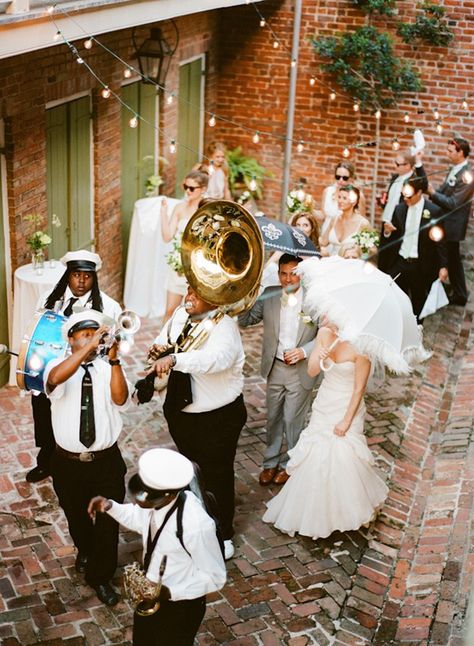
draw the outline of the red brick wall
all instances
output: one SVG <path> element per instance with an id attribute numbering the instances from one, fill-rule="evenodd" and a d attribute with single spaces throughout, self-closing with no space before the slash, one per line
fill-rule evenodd
<path id="1" fill-rule="evenodd" d="M 31 259 L 26 242 L 30 229 L 23 216 L 39 212 L 44 218 L 45 227 L 47 217 L 45 140 L 45 111 L 47 102 L 67 100 L 80 93 L 89 92 L 92 96 L 94 207 L 96 249 L 103 259 L 104 267 L 101 273 L 101 286 L 113 296 L 120 298 L 122 292 L 120 186 L 120 170 L 121 104 L 112 97 L 105 101 L 100 94 L 101 85 L 80 65 L 75 62 L 66 45 L 58 45 L 50 48 L 0 61 L 0 118 L 5 119 L 7 172 L 7 187 L 10 223 L 12 271 Z M 179 62 L 206 52 L 206 96 L 209 101 L 215 102 L 215 38 L 216 12 L 208 12 L 178 19 L 179 47 L 172 61 L 166 85 L 177 91 L 179 70 Z M 119 95 L 123 74 L 123 65 L 97 45 L 90 50 L 84 49 L 82 41 L 76 41 L 76 45 L 80 53 L 100 78 Z M 177 101 L 170 105 L 161 100 L 160 113 L 160 125 L 164 135 L 159 135 L 160 153 L 171 161 L 167 171 L 164 192 L 173 190 L 175 181 L 174 157 L 169 154 L 166 137 L 175 139 L 177 124 Z M 137 65 L 132 59 L 133 49 L 130 29 L 98 36 L 99 40 L 123 59 Z M 141 43 L 148 35 L 150 26 L 137 29 L 137 42 Z M 169 22 L 162 25 L 165 34 L 172 41 L 175 33 Z"/>
<path id="2" fill-rule="evenodd" d="M 350 97 L 338 96 L 335 102 L 329 101 L 329 89 L 317 83 L 314 87 L 309 86 L 310 75 L 315 74 L 327 85 L 331 85 L 330 76 L 322 74 L 309 39 L 314 35 L 331 35 L 364 24 L 365 16 L 345 0 L 303 0 L 303 11 L 298 69 L 294 138 L 309 142 L 302 153 L 298 153 L 294 144 L 291 171 L 292 183 L 303 177 L 307 178 L 311 192 L 320 201 L 323 188 L 332 182 L 334 165 L 340 160 L 344 145 L 373 139 L 375 135 L 375 118 L 368 114 L 354 114 Z M 394 172 L 391 140 L 396 134 L 403 148 L 411 144 L 410 128 L 416 125 L 423 129 L 427 143 L 425 159 L 428 172 L 444 170 L 447 162 L 444 157 L 446 138 L 456 131 L 474 142 L 473 118 L 474 98 L 470 101 L 472 111 L 466 116 L 460 109 L 450 117 L 443 119 L 444 133 L 440 136 L 436 131 L 432 111 L 437 106 L 444 117 L 443 107 L 455 99 L 459 108 L 462 100 L 472 89 L 474 78 L 474 8 L 472 3 L 444 0 L 450 19 L 454 20 L 455 38 L 449 48 L 419 46 L 415 51 L 395 38 L 397 55 L 412 60 L 420 72 L 425 88 L 418 96 L 405 96 L 399 107 L 384 113 L 381 122 L 382 143 L 378 193 L 385 188 L 390 174 Z M 222 114 L 251 128 L 284 136 L 288 97 L 290 55 L 281 48 L 273 50 L 271 32 L 259 27 L 259 19 L 252 5 L 224 10 L 220 15 L 219 108 Z M 265 184 L 265 195 L 261 205 L 268 214 L 279 216 L 284 143 L 278 139 L 262 136 L 259 146 L 252 143 L 252 135 L 233 126 L 219 125 L 219 135 L 229 146 L 242 145 L 245 152 L 256 156 L 275 176 Z M 285 46 L 291 51 L 293 16 L 293 0 L 269 0 L 257 5 Z M 351 151 L 351 160 L 355 165 L 360 180 L 367 182 L 366 194 L 370 199 L 373 170 L 374 148 Z M 407 21 L 415 15 L 416 1 L 408 0 L 399 4 L 399 15 L 394 19 L 376 18 L 375 24 L 392 32 L 397 19 Z M 404 124 L 403 116 L 406 109 L 412 117 L 410 124 Z M 432 176 L 435 184 L 443 177 L 443 173 Z M 417 107 L 425 110 L 424 114 L 417 115 Z"/>

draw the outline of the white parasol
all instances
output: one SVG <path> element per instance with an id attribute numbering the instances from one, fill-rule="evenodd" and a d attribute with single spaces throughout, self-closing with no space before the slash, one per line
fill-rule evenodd
<path id="1" fill-rule="evenodd" d="M 338 328 L 338 339 L 350 342 L 360 354 L 367 356 L 373 362 L 384 366 L 398 374 L 408 374 L 414 364 L 429 358 L 430 354 L 423 346 L 421 328 L 416 321 L 409 298 L 399 287 L 390 276 L 380 271 L 371 263 L 356 259 L 344 259 L 337 256 L 328 258 L 303 260 L 299 265 L 297 270 L 301 275 L 306 294 L 304 308 L 315 319 L 323 315 Z"/>

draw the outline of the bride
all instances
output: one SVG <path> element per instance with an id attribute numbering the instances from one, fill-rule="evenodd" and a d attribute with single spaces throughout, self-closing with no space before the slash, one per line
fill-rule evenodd
<path id="1" fill-rule="evenodd" d="M 326 537 L 336 530 L 343 531 L 355 530 L 373 519 L 387 496 L 388 488 L 374 469 L 374 460 L 363 433 L 365 412 L 364 395 L 370 371 L 370 361 L 365 357 L 357 354 L 348 342 L 339 341 L 331 351 L 331 345 L 337 338 L 337 328 L 327 324 L 318 331 L 315 345 L 308 362 L 308 373 L 315 377 L 320 371 L 320 361 L 334 363 L 325 374 L 313 406 L 309 425 L 301 434 L 296 446 L 290 452 L 290 460 L 287 466 L 287 473 L 291 476 L 278 495 L 269 501 L 263 520 L 292 536 L 296 533 L 317 539 Z"/>

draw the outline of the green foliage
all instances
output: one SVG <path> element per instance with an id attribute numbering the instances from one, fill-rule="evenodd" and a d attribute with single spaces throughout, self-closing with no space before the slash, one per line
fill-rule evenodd
<path id="1" fill-rule="evenodd" d="M 255 158 L 244 155 L 240 146 L 232 150 L 228 150 L 226 154 L 226 158 L 229 170 L 229 180 L 231 192 L 234 194 L 238 188 L 238 185 L 243 183 L 250 192 L 258 198 L 262 198 L 263 181 L 264 177 L 268 174 L 265 168 L 260 165 Z M 251 180 L 255 180 L 257 188 L 253 191 L 250 184 Z"/>
<path id="2" fill-rule="evenodd" d="M 339 37 L 329 37 L 313 38 L 312 43 L 317 53 L 322 57 L 331 61 L 322 65 L 324 70 L 334 75 L 339 85 L 361 103 L 362 108 L 376 109 L 395 105 L 402 92 L 417 92 L 423 88 L 418 74 L 409 63 L 405 63 L 394 55 L 392 40 L 388 34 L 380 32 L 373 26 L 364 26 L 352 32 L 348 32 Z"/>
<path id="3" fill-rule="evenodd" d="M 352 0 L 353 3 L 365 13 L 371 14 L 376 12 L 383 15 L 393 15 L 394 11 L 395 0 Z"/>
<path id="4" fill-rule="evenodd" d="M 428 44 L 434 46 L 446 46 L 450 43 L 454 36 L 453 31 L 451 30 L 444 17 L 446 12 L 445 8 L 431 2 L 424 2 L 419 5 L 419 9 L 424 13 L 417 15 L 415 23 L 399 23 L 397 27 L 397 32 L 406 44 L 413 44 L 413 41 L 423 41 Z"/>

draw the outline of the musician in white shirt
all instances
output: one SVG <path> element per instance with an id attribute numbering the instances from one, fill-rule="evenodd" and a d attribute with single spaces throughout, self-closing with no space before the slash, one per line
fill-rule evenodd
<path id="1" fill-rule="evenodd" d="M 206 328 L 207 338 L 199 348 L 173 354 L 158 359 L 152 368 L 160 378 L 171 371 L 165 402 L 163 407 L 170 433 L 179 451 L 191 460 L 198 464 L 202 472 L 205 488 L 215 496 L 218 517 L 226 551 L 226 558 L 231 558 L 235 550 L 232 543 L 234 507 L 234 461 L 239 435 L 246 421 L 247 414 L 242 395 L 243 385 L 243 368 L 245 357 L 238 327 L 234 320 L 225 314 L 217 323 L 212 320 L 216 308 L 201 298 L 189 287 L 183 308 L 179 308 L 154 342 L 158 345 L 176 342 L 188 319 L 194 335 Z"/>
<path id="2" fill-rule="evenodd" d="M 93 498 L 89 505 L 89 514 L 95 519 L 97 511 L 105 512 L 125 527 L 141 534 L 143 543 L 143 567 L 146 578 L 155 583 L 160 581 L 161 588 L 154 599 L 145 599 L 140 605 L 146 604 L 147 609 L 155 606 L 155 601 L 159 599 L 160 607 L 155 613 L 145 616 L 134 613 L 133 646 L 192 646 L 197 631 L 205 613 L 205 595 L 217 591 L 225 585 L 226 575 L 225 566 L 217 537 L 215 524 L 196 495 L 187 489 L 194 477 L 193 465 L 186 457 L 173 450 L 157 448 L 146 452 L 139 458 L 138 473 L 129 481 L 129 489 L 137 504 L 120 504 L 101 496 Z"/>
<path id="3" fill-rule="evenodd" d="M 107 316 L 116 320 L 121 312 L 121 308 L 119 304 L 99 289 L 97 272 L 101 267 L 101 260 L 99 255 L 86 250 L 79 250 L 72 252 L 68 252 L 61 260 L 66 269 L 61 278 L 53 289 L 42 294 L 37 303 L 35 310 L 50 309 L 69 317 L 77 309 L 85 308 L 103 312 Z M 50 462 L 55 446 L 51 421 L 50 402 L 43 393 L 34 393 L 32 397 L 32 405 L 36 446 L 40 448 L 37 458 L 37 465 L 27 473 L 26 478 L 28 482 L 34 483 L 42 480 L 50 475 Z"/>

